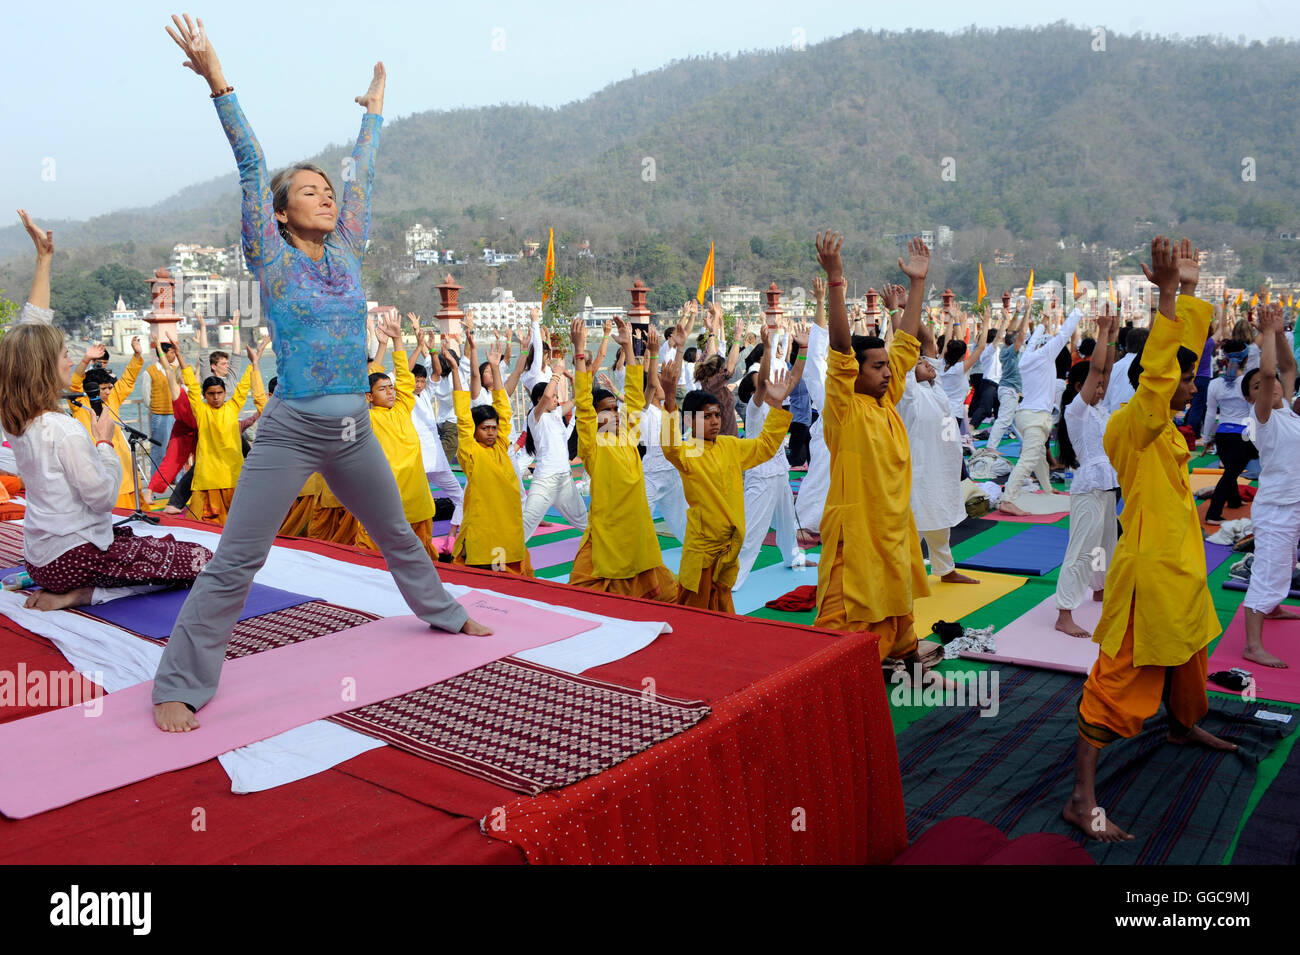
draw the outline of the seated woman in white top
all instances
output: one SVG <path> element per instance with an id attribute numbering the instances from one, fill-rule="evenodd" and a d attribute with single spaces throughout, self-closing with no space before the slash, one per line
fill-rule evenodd
<path id="1" fill-rule="evenodd" d="M 1105 575 L 1118 541 L 1117 512 L 1118 477 L 1102 445 L 1110 413 L 1104 400 L 1114 362 L 1118 319 L 1108 313 L 1099 315 L 1096 343 L 1089 361 L 1076 363 L 1070 370 L 1063 396 L 1058 438 L 1061 462 L 1073 470 L 1070 491 L 1069 541 L 1056 588 L 1058 619 L 1054 628 L 1075 638 L 1090 639 L 1092 635 L 1074 621 L 1072 614 L 1082 603 L 1089 587 L 1095 601 L 1102 601 Z"/>
<path id="2" fill-rule="evenodd" d="M 63 393 L 70 389 L 72 364 L 63 335 L 53 326 L 49 300 L 49 271 L 53 250 L 52 233 L 38 229 L 25 212 L 19 212 L 37 250 L 36 272 L 30 295 L 18 322 L 0 340 L 0 416 L 25 487 L 24 554 L 27 572 L 42 591 L 29 597 L 26 607 L 49 610 L 102 602 L 125 592 L 112 593 L 104 588 L 191 583 L 213 555 L 206 548 L 167 537 L 136 537 L 128 527 L 113 528 L 113 510 L 121 480 L 121 466 L 112 443 L 115 426 L 111 413 L 94 418 L 93 435 L 61 409 Z"/>
<path id="3" fill-rule="evenodd" d="M 1289 663 L 1264 649 L 1262 641 L 1263 619 L 1295 619 L 1298 614 L 1282 605 L 1291 590 L 1297 545 L 1300 540 L 1300 419 L 1286 399 L 1296 375 L 1296 362 L 1283 332 L 1283 309 L 1279 304 L 1261 306 L 1259 320 L 1261 355 L 1260 367 L 1245 374 L 1241 390 L 1251 399 L 1249 427 L 1261 461 L 1259 489 L 1252 506 L 1251 518 L 1255 536 L 1255 548 L 1248 590 L 1243 602 L 1246 642 L 1242 657 L 1254 663 L 1275 668 L 1287 668 Z"/>

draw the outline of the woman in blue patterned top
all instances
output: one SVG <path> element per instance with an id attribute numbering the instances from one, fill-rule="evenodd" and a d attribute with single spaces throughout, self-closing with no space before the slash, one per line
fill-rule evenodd
<path id="1" fill-rule="evenodd" d="M 197 579 L 179 615 L 156 675 L 153 695 L 156 722 L 163 731 L 186 732 L 199 726 L 193 714 L 215 695 L 226 647 L 257 570 L 263 565 L 284 516 L 308 476 L 319 470 L 344 506 L 359 518 L 382 552 L 404 598 L 417 616 L 439 630 L 485 635 L 492 631 L 472 620 L 442 586 L 431 560 L 406 520 L 390 466 L 370 427 L 366 403 L 366 301 L 361 281 L 361 264 L 370 224 L 370 198 L 385 82 L 383 63 L 376 64 L 369 90 L 355 101 L 366 109 L 352 156 L 344 162 L 341 208 L 327 173 L 312 164 L 299 163 L 271 178 L 267 173 L 263 154 L 225 77 L 200 19 L 195 26 L 187 15 L 166 29 L 188 57 L 184 65 L 205 79 L 239 166 L 242 194 L 242 246 L 249 267 L 257 277 L 277 359 L 279 388 L 260 419 L 258 438 L 246 459 L 216 555 Z"/>

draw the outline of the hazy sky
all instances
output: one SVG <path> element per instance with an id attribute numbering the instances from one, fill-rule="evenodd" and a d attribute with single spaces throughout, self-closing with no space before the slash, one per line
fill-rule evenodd
<path id="1" fill-rule="evenodd" d="M 360 109 L 351 100 L 365 90 L 374 61 L 382 58 L 389 73 L 386 120 L 430 109 L 518 102 L 555 106 L 586 97 L 614 81 L 693 55 L 786 47 L 801 36 L 810 44 L 858 29 L 939 29 L 1037 25 L 1060 20 L 1119 32 L 1190 36 L 1211 34 L 1250 40 L 1300 36 L 1300 6 L 1286 0 L 1247 0 L 1230 4 L 1205 0 L 1095 0 L 1061 5 L 1025 0 L 908 4 L 835 0 L 688 2 L 684 0 L 584 3 L 551 0 L 438 3 L 224 0 L 204 16 L 206 28 L 273 167 L 355 138 Z M 0 210 L 26 207 L 38 218 L 84 218 L 121 208 L 152 204 L 186 186 L 235 169 L 202 80 L 180 66 L 182 54 L 163 30 L 176 8 L 152 2 L 126 4 L 39 2 L 8 5 L 2 17 L 6 54 L 0 61 L 0 121 L 9 135 L 0 157 Z"/>

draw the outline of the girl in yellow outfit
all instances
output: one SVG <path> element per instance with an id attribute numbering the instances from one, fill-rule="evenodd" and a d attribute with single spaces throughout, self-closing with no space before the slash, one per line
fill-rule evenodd
<path id="1" fill-rule="evenodd" d="M 821 524 L 822 558 L 818 566 L 818 615 L 814 625 L 844 631 L 868 631 L 878 636 L 880 657 L 908 658 L 915 655 L 917 644 L 912 615 L 914 599 L 929 593 L 917 529 L 911 511 L 911 452 L 906 429 L 896 407 L 918 358 L 922 298 L 930 251 L 919 239 L 912 241 L 908 263 L 898 263 L 911 282 L 903 314 L 895 326 L 890 348 L 874 336 L 852 337 L 847 317 L 839 235 L 832 232 L 817 236 L 818 258 L 829 279 L 829 349 L 823 434 L 831 456 L 831 483 Z"/>
<path id="2" fill-rule="evenodd" d="M 83 392 L 87 382 L 92 386 L 91 395 L 98 394 L 99 402 L 93 402 L 83 398 L 70 403 L 72 415 L 93 435 L 91 411 L 89 405 L 102 402 L 102 406 L 112 412 L 115 419 L 120 419 L 120 407 L 133 390 L 139 373 L 143 366 L 141 340 L 135 336 L 131 342 L 133 355 L 120 379 L 115 381 L 107 370 L 98 368 L 85 371 L 89 360 L 103 360 L 107 358 L 107 350 L 100 344 L 98 356 L 91 356 L 89 350 L 72 374 L 70 391 Z M 133 473 L 134 464 L 128 443 L 120 427 L 113 432 L 113 446 L 121 464 L 123 477 L 115 507 L 133 509 L 135 505 Z M 142 491 L 149 482 L 143 481 Z"/>
<path id="3" fill-rule="evenodd" d="M 250 344 L 247 348 L 249 363 L 233 395 L 227 400 L 224 383 L 214 376 L 207 377 L 201 386 L 177 347 L 177 353 L 198 430 L 192 488 L 199 505 L 199 519 L 224 525 L 243 464 L 240 411 L 251 387 L 255 406 L 260 414 L 267 400 L 259 370 L 256 351 Z"/>
<path id="4" fill-rule="evenodd" d="M 471 395 L 460 378 L 459 365 L 444 339 L 441 355 L 450 363 L 453 379 L 453 398 L 458 430 L 458 458 L 467 479 L 462 524 L 453 548 L 453 562 L 481 568 L 508 572 L 530 577 L 533 573 L 523 533 L 523 515 L 518 478 L 509 454 L 508 424 L 511 417 L 510 397 L 503 389 L 492 392 L 493 403 L 471 408 Z M 466 352 L 471 368 L 477 369 L 477 355 L 472 333 L 466 331 Z"/>
<path id="5" fill-rule="evenodd" d="M 615 594 L 674 602 L 678 593 L 677 581 L 663 563 L 645 493 L 645 479 L 638 450 L 640 414 L 645 405 L 643 381 L 644 369 L 633 360 L 630 329 L 617 317 L 617 341 L 626 359 L 626 417 L 619 417 L 617 396 L 603 389 L 593 392 L 591 373 L 586 366 L 586 325 L 580 316 L 571 323 L 571 336 L 575 350 L 575 392 L 579 454 L 591 481 L 590 517 L 568 580 L 571 585 Z M 652 337 L 646 351 L 656 356 L 659 343 Z"/>
<path id="6" fill-rule="evenodd" d="M 1198 254 L 1187 239 L 1173 245 L 1161 235 L 1152 241 L 1152 266 L 1142 265 L 1147 277 L 1159 290 L 1159 305 L 1145 347 L 1129 372 L 1135 396 L 1111 416 L 1102 444 L 1117 473 L 1124 502 L 1123 531 L 1107 574 L 1102 616 L 1092 639 L 1102 645 L 1079 702 L 1074 789 L 1062 817 L 1098 841 L 1125 841 L 1134 838 L 1112 823 L 1096 802 L 1095 775 L 1100 749 L 1117 738 L 1135 736 L 1164 701 L 1168 714 L 1170 743 L 1197 743 L 1219 751 L 1237 748 L 1195 725 L 1209 711 L 1206 690 L 1208 643 L 1221 632 L 1207 584 L 1202 532 L 1188 478 L 1189 449 L 1173 420 L 1194 395 L 1196 367 L 1212 318 L 1212 305 L 1191 297 L 1199 280 Z"/>
<path id="7" fill-rule="evenodd" d="M 748 440 L 721 434 L 722 412 L 717 398 L 705 390 L 692 391 L 683 399 L 683 411 L 693 419 L 693 438 L 684 443 L 680 431 L 675 394 L 682 361 L 678 359 L 667 364 L 661 377 L 665 401 L 661 440 L 664 457 L 681 473 L 688 506 L 686 532 L 679 574 L 677 604 L 734 613 L 731 591 L 738 573 L 738 559 L 744 536 L 744 471 L 772 458 L 779 450 L 793 416 L 780 407 L 801 377 L 804 361 L 798 361 L 783 383 L 770 383 L 765 400 L 772 408 L 759 435 Z M 765 330 L 765 352 L 772 348 Z"/>
<path id="8" fill-rule="evenodd" d="M 401 342 L 399 320 L 393 318 L 376 325 L 381 342 L 386 336 L 392 343 L 396 384 L 384 371 L 372 372 L 369 379 L 371 389 L 369 394 L 371 427 L 387 458 L 402 501 L 405 516 L 433 561 L 438 561 L 438 552 L 432 542 L 432 526 L 435 507 L 423 461 L 420 440 L 412 419 L 415 397 L 415 380 Z M 358 522 L 356 545 L 375 551 L 379 549 Z"/>

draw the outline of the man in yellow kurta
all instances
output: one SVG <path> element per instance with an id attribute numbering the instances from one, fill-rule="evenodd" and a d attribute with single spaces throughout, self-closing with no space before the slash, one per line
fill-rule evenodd
<path id="1" fill-rule="evenodd" d="M 438 561 L 438 552 L 432 541 L 432 525 L 435 507 L 423 461 L 420 440 L 412 419 L 415 396 L 415 381 L 399 338 L 393 338 L 393 355 L 396 383 L 381 371 L 370 374 L 371 427 L 386 455 L 399 491 L 406 519 L 434 562 Z M 364 529 L 358 523 L 356 545 L 372 550 L 379 550 Z"/>
<path id="2" fill-rule="evenodd" d="M 453 397 L 458 433 L 458 458 L 467 479 L 462 522 L 453 550 L 453 562 L 531 577 L 533 573 L 523 533 L 523 515 L 518 480 L 509 452 L 509 427 L 511 408 L 507 392 L 499 389 L 492 392 L 493 405 L 471 406 L 471 396 L 460 376 L 459 363 L 451 356 L 448 343 L 444 340 L 441 354 L 450 362 L 453 379 Z M 466 352 L 472 367 L 477 367 L 477 351 L 471 333 L 466 332 Z"/>
<path id="3" fill-rule="evenodd" d="M 92 370 L 89 375 L 93 385 L 98 388 L 102 404 L 119 419 L 121 406 L 133 390 L 138 376 L 143 366 L 141 340 L 135 336 L 131 341 L 133 354 L 120 379 L 112 382 L 106 371 Z M 134 465 L 128 442 L 121 429 L 114 429 L 113 445 L 122 467 L 123 478 L 115 507 L 132 509 L 136 506 L 134 491 L 133 471 Z M 87 399 L 79 399 L 76 403 L 70 402 L 70 409 L 73 416 L 93 435 L 91 415 Z M 73 372 L 70 385 L 70 391 L 83 392 L 87 375 L 85 368 L 89 354 Z M 147 486 L 147 480 L 142 482 L 142 489 Z"/>
<path id="4" fill-rule="evenodd" d="M 573 586 L 636 597 L 674 602 L 678 591 L 676 580 L 664 565 L 645 493 L 645 480 L 638 448 L 640 415 L 645 406 L 643 366 L 633 357 L 630 330 L 620 318 L 614 320 L 618 327 L 614 340 L 621 346 L 626 361 L 625 416 L 618 415 L 617 396 L 608 391 L 593 394 L 592 375 L 586 364 L 586 326 L 581 316 L 570 324 L 575 353 L 575 393 L 579 455 L 590 478 L 591 500 L 588 523 L 567 582 Z"/>
<path id="5" fill-rule="evenodd" d="M 1129 375 L 1136 379 L 1134 397 L 1110 417 L 1103 447 L 1117 472 L 1124 503 L 1122 534 L 1107 575 L 1103 613 L 1093 639 L 1102 645 L 1080 699 L 1074 789 L 1062 817 L 1098 841 L 1120 841 L 1134 838 L 1113 824 L 1095 801 L 1095 773 L 1100 749 L 1117 738 L 1135 736 L 1164 699 L 1168 709 L 1170 741 L 1227 750 L 1237 748 L 1194 725 L 1209 711 L 1206 693 L 1207 644 L 1221 632 L 1208 589 L 1202 534 L 1187 472 L 1188 448 L 1172 419 L 1184 409 L 1195 392 L 1195 372 L 1212 317 L 1212 306 L 1192 297 L 1200 271 L 1190 241 L 1174 244 L 1159 236 L 1152 242 L 1152 266 L 1143 270 L 1159 290 L 1159 310 L 1144 348 Z"/>
<path id="6" fill-rule="evenodd" d="M 201 385 L 179 351 L 182 374 L 198 429 L 192 489 L 199 502 L 199 519 L 224 525 L 243 464 L 242 429 L 239 414 L 251 388 L 258 413 L 264 408 L 267 400 L 254 350 L 249 346 L 249 364 L 232 396 L 226 396 L 224 383 L 213 376 L 207 377 Z"/>
<path id="7" fill-rule="evenodd" d="M 693 421 L 692 438 L 683 442 L 677 413 L 676 390 L 682 362 L 680 357 L 667 365 L 661 377 L 665 400 L 661 437 L 663 456 L 680 472 L 689 509 L 678 578 L 677 603 L 734 614 L 731 590 L 737 577 L 746 524 L 744 508 L 744 471 L 772 458 L 779 451 L 793 416 L 781 406 L 802 375 L 803 361 L 799 361 L 783 382 L 770 384 L 765 400 L 772 408 L 759 435 L 748 440 L 721 434 L 722 414 L 717 398 L 701 388 L 686 394 L 682 408 Z"/>
<path id="8" fill-rule="evenodd" d="M 818 566 L 818 615 L 814 625 L 844 631 L 869 631 L 879 637 L 879 656 L 907 659 L 916 655 L 917 639 L 913 624 L 913 600 L 929 593 L 919 537 L 911 511 L 911 452 L 905 425 L 895 408 L 918 357 L 922 298 L 930 253 L 922 241 L 913 239 L 908 263 L 898 262 L 910 281 L 907 303 L 887 350 L 881 338 L 851 336 L 845 304 L 845 286 L 840 255 L 842 238 L 831 232 L 817 238 L 818 257 L 829 278 L 829 349 L 823 434 L 831 455 L 831 485 L 821 523 L 822 558 Z"/>

